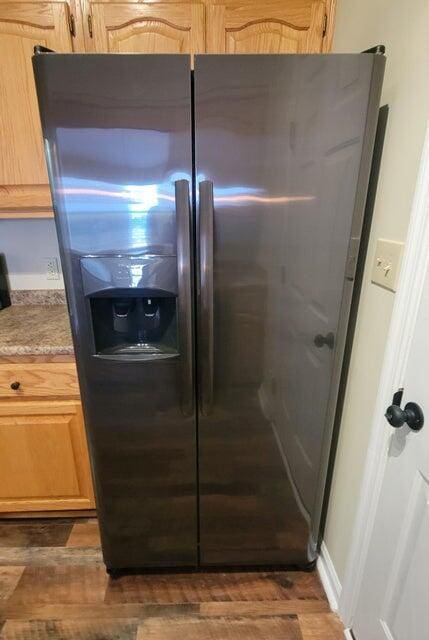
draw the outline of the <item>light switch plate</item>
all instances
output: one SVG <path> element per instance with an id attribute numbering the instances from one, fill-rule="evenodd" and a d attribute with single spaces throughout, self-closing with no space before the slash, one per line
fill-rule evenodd
<path id="1" fill-rule="evenodd" d="M 384 239 L 379 239 L 377 242 L 372 272 L 372 282 L 392 291 L 396 291 L 397 282 L 403 250 L 403 243 Z"/>

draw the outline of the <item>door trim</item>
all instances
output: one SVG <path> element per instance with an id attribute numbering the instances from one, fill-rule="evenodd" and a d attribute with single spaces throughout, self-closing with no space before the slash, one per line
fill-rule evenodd
<path id="1" fill-rule="evenodd" d="M 389 329 L 382 371 L 373 415 L 369 445 L 361 488 L 361 493 L 344 582 L 339 603 L 338 613 L 346 627 L 352 627 L 363 579 L 364 571 L 377 511 L 387 459 L 388 441 L 391 434 L 391 430 L 384 418 L 385 407 L 390 404 L 393 392 L 403 386 L 404 376 L 427 270 L 429 265 L 429 122 L 428 122 L 412 206 L 402 266 Z"/>

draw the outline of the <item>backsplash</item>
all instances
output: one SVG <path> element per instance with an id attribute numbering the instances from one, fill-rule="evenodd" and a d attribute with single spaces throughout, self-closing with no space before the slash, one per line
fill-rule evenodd
<path id="1" fill-rule="evenodd" d="M 66 303 L 66 299 L 64 290 L 50 290 L 46 289 L 44 290 L 17 290 L 11 291 L 11 301 L 12 305 L 53 305 L 64 304 Z"/>
<path id="2" fill-rule="evenodd" d="M 5 253 L 9 281 L 11 290 L 64 290 L 64 285 L 60 264 L 59 251 L 54 219 L 42 219 L 36 220 L 24 219 L 22 220 L 0 220 L 0 253 Z M 59 271 L 57 279 L 48 278 L 48 261 L 55 260 Z"/>

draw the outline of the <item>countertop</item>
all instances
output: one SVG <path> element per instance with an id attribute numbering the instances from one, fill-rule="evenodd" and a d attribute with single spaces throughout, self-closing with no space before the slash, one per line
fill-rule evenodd
<path id="1" fill-rule="evenodd" d="M 31 355 L 74 355 L 67 308 L 65 304 L 13 304 L 0 312 L 0 356 Z"/>

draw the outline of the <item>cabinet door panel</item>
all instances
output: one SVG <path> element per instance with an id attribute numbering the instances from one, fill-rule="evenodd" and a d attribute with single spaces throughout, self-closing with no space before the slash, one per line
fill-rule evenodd
<path id="1" fill-rule="evenodd" d="M 68 24 L 68 6 L 64 3 L 0 3 L 0 136 L 2 141 L 0 157 L 0 214 L 12 213 L 22 207 L 32 209 L 32 193 L 34 189 L 35 210 L 41 207 L 43 211 L 50 208 L 50 202 L 48 198 L 48 181 L 43 150 L 42 137 L 31 61 L 34 46 L 39 44 L 58 51 L 71 51 L 72 47 Z M 43 196 L 40 191 L 40 185 L 44 185 Z"/>
<path id="2" fill-rule="evenodd" d="M 94 502 L 82 413 L 79 402 L 58 402 L 18 403 L 0 403 L 0 512 L 6 512 L 84 509 L 94 507 Z"/>
<path id="3" fill-rule="evenodd" d="M 94 50 L 98 52 L 125 53 L 195 53 L 204 51 L 204 4 L 158 4 L 92 3 L 93 41 Z"/>
<path id="4" fill-rule="evenodd" d="M 207 42 L 208 52 L 215 53 L 304 53 L 321 51 L 324 32 L 325 16 L 325 3 L 320 0 L 292 0 L 288 2 L 271 1 L 266 4 L 262 3 L 237 2 L 237 0 L 228 2 L 217 2 L 208 9 L 207 32 Z"/>

